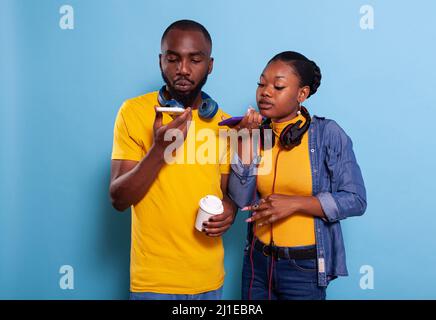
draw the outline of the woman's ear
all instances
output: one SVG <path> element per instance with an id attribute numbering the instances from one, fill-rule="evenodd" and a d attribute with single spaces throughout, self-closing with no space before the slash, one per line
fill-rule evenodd
<path id="1" fill-rule="evenodd" d="M 306 100 L 310 93 L 310 88 L 309 86 L 305 86 L 299 89 L 298 97 L 298 101 L 300 104 L 304 102 Z"/>

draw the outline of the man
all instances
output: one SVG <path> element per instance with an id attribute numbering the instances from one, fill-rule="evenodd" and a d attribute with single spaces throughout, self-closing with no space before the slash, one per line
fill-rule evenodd
<path id="1" fill-rule="evenodd" d="M 218 122 L 228 116 L 219 108 L 211 119 L 200 118 L 198 109 L 202 104 L 204 98 L 201 90 L 213 68 L 212 43 L 209 33 L 201 24 L 188 20 L 181 20 L 170 25 L 163 34 L 161 42 L 160 67 L 166 86 L 159 92 L 153 92 L 125 101 L 118 113 L 115 125 L 112 158 L 110 193 L 113 207 L 122 212 L 132 205 L 131 276 L 131 299 L 220 299 L 224 277 L 222 235 L 233 223 L 236 207 L 226 195 L 227 182 L 230 165 L 217 162 L 203 164 L 184 162 L 168 163 L 166 151 L 174 142 L 165 140 L 165 134 L 178 129 L 181 134 L 183 144 L 176 149 L 185 152 L 185 157 L 193 156 L 186 153 L 198 150 L 198 141 L 194 143 L 195 149 L 191 150 L 187 147 L 198 131 L 205 129 L 212 130 L 218 138 Z M 207 195 L 215 195 L 223 200 L 224 212 L 211 218 L 204 226 L 203 232 L 197 231 L 194 227 L 200 199 Z M 162 100 L 174 99 L 186 108 L 182 115 L 174 116 L 156 111 L 159 93 Z"/>

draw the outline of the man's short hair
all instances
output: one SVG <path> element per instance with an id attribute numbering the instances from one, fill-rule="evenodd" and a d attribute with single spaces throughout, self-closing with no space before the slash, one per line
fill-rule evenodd
<path id="1" fill-rule="evenodd" d="M 212 48 L 212 40 L 210 35 L 206 28 L 204 26 L 197 22 L 192 20 L 188 20 L 184 19 L 185 20 L 179 20 L 175 22 L 168 26 L 166 30 L 164 32 L 161 39 L 162 44 L 166 36 L 170 30 L 175 29 L 186 31 L 198 31 L 202 33 L 207 41 L 210 45 Z"/>

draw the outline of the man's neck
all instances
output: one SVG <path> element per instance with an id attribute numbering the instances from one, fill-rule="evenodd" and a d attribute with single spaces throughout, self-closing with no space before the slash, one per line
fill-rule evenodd
<path id="1" fill-rule="evenodd" d="M 201 106 L 202 100 L 201 92 L 200 92 L 191 104 L 191 108 L 195 110 L 196 109 L 197 109 Z M 185 107 L 190 107 L 188 106 L 187 106 Z"/>
<path id="2" fill-rule="evenodd" d="M 185 101 L 180 101 L 178 102 L 183 103 L 185 108 L 191 107 L 191 109 L 197 109 L 201 106 L 202 100 L 202 95 L 201 90 L 193 100 Z M 165 91 L 165 95 L 173 99 L 175 98 L 171 96 L 170 92 L 166 89 Z"/>

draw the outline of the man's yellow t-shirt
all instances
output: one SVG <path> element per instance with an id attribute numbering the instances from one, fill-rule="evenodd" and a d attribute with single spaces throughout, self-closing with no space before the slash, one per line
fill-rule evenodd
<path id="1" fill-rule="evenodd" d="M 222 199 L 222 192 L 220 186 L 221 174 L 228 174 L 230 170 L 230 163 L 220 164 L 220 159 L 228 159 L 228 149 L 219 148 L 220 143 L 216 142 L 216 155 L 212 150 L 215 145 L 211 136 L 218 138 L 218 122 L 229 116 L 220 109 L 213 119 L 207 121 L 200 118 L 197 110 L 192 110 L 192 121 L 184 145 L 176 150 L 184 152 L 178 155 L 177 162 L 164 165 L 150 188 L 142 200 L 132 207 L 130 286 L 131 292 L 148 292 L 174 294 L 195 294 L 218 289 L 224 282 L 224 253 L 221 237 L 209 237 L 194 228 L 200 199 L 207 195 L 214 195 Z M 146 155 L 153 142 L 153 127 L 155 116 L 154 106 L 158 105 L 157 92 L 153 92 L 125 101 L 119 111 L 115 122 L 112 159 L 119 159 L 139 161 Z M 173 120 L 171 116 L 163 113 L 163 125 Z M 210 160 L 215 154 L 215 161 Z"/>

